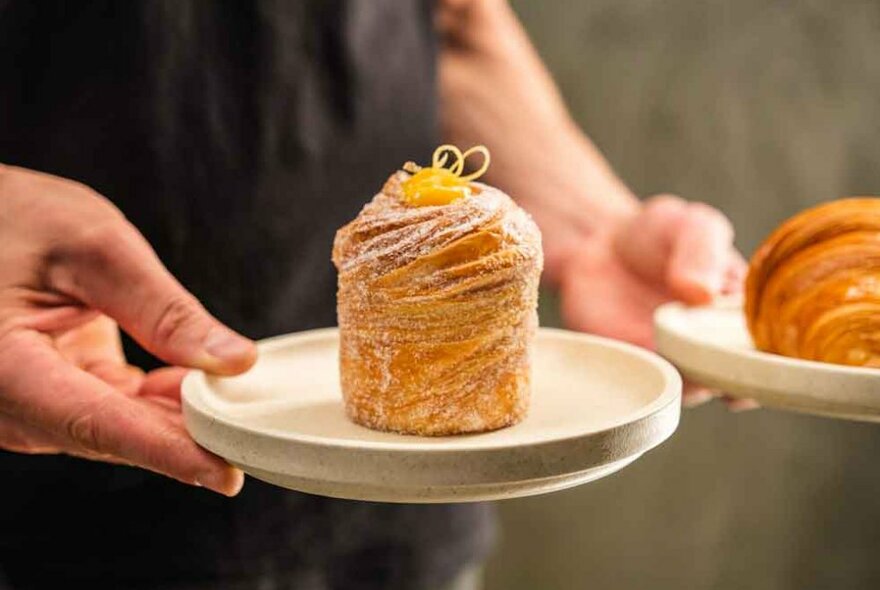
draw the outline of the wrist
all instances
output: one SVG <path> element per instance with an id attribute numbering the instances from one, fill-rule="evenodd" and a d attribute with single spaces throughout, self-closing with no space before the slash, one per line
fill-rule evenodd
<path id="1" fill-rule="evenodd" d="M 567 132 L 568 137 L 558 134 L 552 145 L 541 144 L 525 167 L 529 172 L 521 187 L 510 187 L 510 192 L 535 219 L 542 231 L 545 256 L 545 283 L 554 287 L 571 258 L 584 249 L 602 247 L 618 229 L 641 211 L 641 202 L 617 176 L 598 151 L 572 122 L 573 131 Z"/>

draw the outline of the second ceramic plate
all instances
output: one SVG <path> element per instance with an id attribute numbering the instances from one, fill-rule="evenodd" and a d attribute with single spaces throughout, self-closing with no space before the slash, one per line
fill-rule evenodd
<path id="1" fill-rule="evenodd" d="M 397 502 L 455 502 L 500 499 L 548 492 L 588 482 L 619 470 L 668 438 L 677 429 L 682 381 L 673 367 L 655 354 L 622 343 L 559 330 L 540 329 L 536 340 L 531 409 L 526 419 L 518 425 L 490 433 L 453 437 L 425 438 L 373 431 L 353 424 L 345 417 L 338 380 L 338 331 L 329 328 L 262 341 L 258 363 L 250 372 L 235 378 L 210 377 L 198 371 L 189 374 L 183 384 L 183 406 L 187 427 L 196 441 L 257 478 L 295 490 L 341 498 Z"/>
<path id="2" fill-rule="evenodd" d="M 880 422 L 880 369 L 851 367 L 784 357 L 755 350 L 745 324 L 741 300 L 737 298 L 727 298 L 705 307 L 687 307 L 677 303 L 660 306 L 655 315 L 656 336 L 658 351 L 677 366 L 686 377 L 736 397 L 753 398 L 764 406 L 848 419 Z"/>

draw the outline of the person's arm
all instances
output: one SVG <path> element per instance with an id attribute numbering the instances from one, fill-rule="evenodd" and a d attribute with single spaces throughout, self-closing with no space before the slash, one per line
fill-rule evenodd
<path id="1" fill-rule="evenodd" d="M 492 162 L 486 180 L 509 193 L 534 216 L 544 234 L 546 276 L 551 283 L 557 283 L 563 259 L 568 255 L 575 241 L 603 226 L 632 214 L 640 207 L 637 199 L 615 173 L 603 156 L 572 119 L 551 77 L 534 49 L 512 10 L 504 0 L 447 0 L 440 3 L 439 18 L 442 45 L 439 70 L 442 130 L 445 140 L 467 147 L 473 144 L 485 144 L 491 150 Z"/>
<path id="2" fill-rule="evenodd" d="M 143 237 L 110 202 L 80 183 L 15 167 L 0 165 L 0 449 L 30 454 L 61 453 L 97 460 L 138 466 L 228 495 L 235 495 L 243 484 L 243 473 L 195 444 L 184 429 L 179 403 L 179 389 L 185 366 L 222 374 L 238 374 L 251 366 L 257 357 L 253 343 L 220 324 L 166 270 Z M 125 362 L 117 324 L 148 350 L 174 366 L 145 374 Z"/>
<path id="3" fill-rule="evenodd" d="M 486 180 L 507 192 L 530 212 L 542 230 L 545 255 L 545 282 L 559 290 L 563 318 L 569 327 L 630 341 L 647 347 L 653 347 L 652 314 L 657 305 L 674 298 L 690 303 L 706 303 L 716 294 L 740 289 L 745 263 L 733 247 L 733 228 L 724 215 L 707 205 L 665 195 L 641 201 L 625 185 L 599 151 L 572 120 L 550 76 L 506 0 L 442 0 L 438 7 L 438 25 L 441 41 L 439 77 L 443 139 L 465 147 L 482 143 L 491 150 L 492 162 Z M 691 395 L 690 402 L 707 399 L 706 392 Z M 751 407 L 750 403 L 733 403 L 734 407 Z"/>

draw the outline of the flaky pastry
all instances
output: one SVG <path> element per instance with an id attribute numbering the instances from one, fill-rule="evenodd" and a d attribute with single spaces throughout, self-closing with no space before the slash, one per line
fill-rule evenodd
<path id="1" fill-rule="evenodd" d="M 422 435 L 442 435 L 487 431 L 514 424 L 526 414 L 530 387 L 530 346 L 537 324 L 537 292 L 542 263 L 540 233 L 531 218 L 501 191 L 461 175 L 467 154 L 445 145 L 435 153 L 434 166 L 422 169 L 410 163 L 389 178 L 382 189 L 352 222 L 338 230 L 332 256 L 338 271 L 338 318 L 340 334 L 340 377 L 347 415 L 356 423 L 375 429 Z M 444 149 L 459 158 L 445 169 Z"/>
<path id="2" fill-rule="evenodd" d="M 851 198 L 831 202 L 809 209 L 788 220 L 769 236 L 752 258 L 746 284 L 746 314 L 748 326 L 756 347 L 761 350 L 799 358 L 856 366 L 880 367 L 880 198 Z"/>

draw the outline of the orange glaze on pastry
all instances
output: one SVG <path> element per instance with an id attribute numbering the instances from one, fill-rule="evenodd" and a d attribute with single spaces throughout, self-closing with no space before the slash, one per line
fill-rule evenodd
<path id="1" fill-rule="evenodd" d="M 356 219 L 337 232 L 332 258 L 339 272 L 338 308 L 341 382 L 347 413 L 353 421 L 370 428 L 422 435 L 442 435 L 493 430 L 516 423 L 526 414 L 530 387 L 530 344 L 537 325 L 537 292 L 542 263 L 540 233 L 531 218 L 501 191 L 461 176 L 464 156 L 460 151 L 450 170 L 456 181 L 437 171 L 445 164 L 435 156 L 435 167 L 396 172 Z"/>
<path id="2" fill-rule="evenodd" d="M 788 220 L 770 235 L 752 258 L 746 284 L 746 318 L 756 347 L 761 350 L 799 358 L 848 365 L 880 367 L 880 198 L 851 198 L 827 203 L 805 211 Z"/>
<path id="3" fill-rule="evenodd" d="M 435 150 L 431 167 L 421 168 L 410 162 L 404 165 L 404 170 L 413 174 L 402 183 L 403 199 L 410 206 L 448 205 L 459 199 L 469 196 L 479 190 L 469 182 L 480 177 L 488 169 L 490 162 L 490 154 L 484 146 L 475 146 L 463 153 L 457 147 L 450 145 L 442 145 Z M 476 172 L 461 177 L 466 159 L 473 153 L 483 154 L 483 165 Z M 449 153 L 457 158 L 448 169 L 443 167 L 448 161 Z"/>

